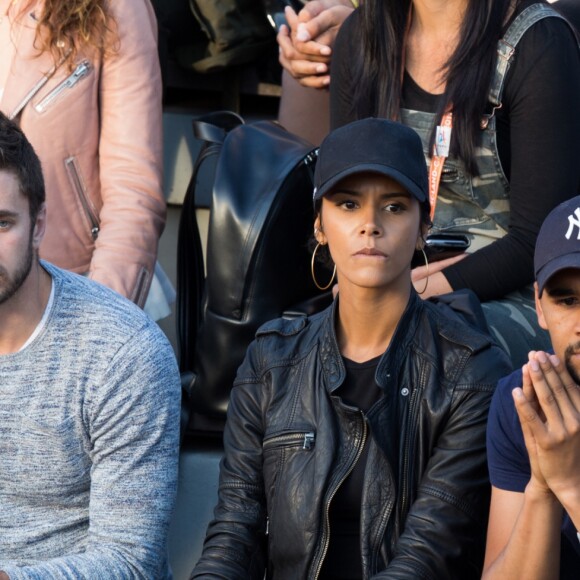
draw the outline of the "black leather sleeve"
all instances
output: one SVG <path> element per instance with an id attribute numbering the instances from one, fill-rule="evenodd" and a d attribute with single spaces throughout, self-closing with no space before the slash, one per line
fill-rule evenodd
<path id="1" fill-rule="evenodd" d="M 236 386 L 232 389 L 224 435 L 225 454 L 221 464 L 217 506 L 214 512 L 214 519 L 209 524 L 201 558 L 192 573 L 191 578 L 210 578 L 228 580 L 263 580 L 266 563 L 266 511 L 262 473 L 262 443 L 263 435 L 261 401 L 264 389 L 254 374 L 257 346 L 255 341 L 249 349 L 244 362 L 239 370 Z"/>

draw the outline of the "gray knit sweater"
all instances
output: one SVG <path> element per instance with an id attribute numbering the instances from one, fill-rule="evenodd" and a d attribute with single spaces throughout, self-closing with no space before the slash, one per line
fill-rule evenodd
<path id="1" fill-rule="evenodd" d="M 0 567 L 13 579 L 97 579 L 170 578 L 166 554 L 166 539 L 177 483 L 180 382 L 172 349 L 155 323 L 128 301 L 100 285 L 43 263 L 52 278 L 56 295 L 46 325 L 34 341 L 18 353 L 0 356 Z"/>

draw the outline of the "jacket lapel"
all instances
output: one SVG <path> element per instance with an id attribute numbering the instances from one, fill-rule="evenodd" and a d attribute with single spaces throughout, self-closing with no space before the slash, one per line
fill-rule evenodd
<path id="1" fill-rule="evenodd" d="M 17 118 L 22 110 L 43 87 L 56 70 L 62 63 L 56 66 L 50 53 L 39 53 L 35 45 L 37 26 L 36 14 L 40 8 L 39 3 L 24 15 L 20 30 L 16 34 L 15 40 L 17 44 L 15 54 L 5 86 L 2 101 L 2 109 L 8 117 L 12 119 Z"/>

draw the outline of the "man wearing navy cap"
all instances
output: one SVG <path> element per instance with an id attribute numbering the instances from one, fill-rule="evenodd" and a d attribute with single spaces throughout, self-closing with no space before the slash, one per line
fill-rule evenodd
<path id="1" fill-rule="evenodd" d="M 528 364 L 499 382 L 490 410 L 487 439 L 489 468 L 492 492 L 484 578 L 523 578 L 530 580 L 553 578 L 568 579 L 580 577 L 580 435 L 580 197 L 575 197 L 554 209 L 545 220 L 537 239 L 534 262 L 535 272 L 536 309 L 540 325 L 549 331 L 554 353 L 530 352 Z"/>

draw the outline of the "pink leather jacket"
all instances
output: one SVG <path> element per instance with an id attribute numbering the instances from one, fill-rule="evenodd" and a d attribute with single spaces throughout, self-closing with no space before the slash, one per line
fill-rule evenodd
<path id="1" fill-rule="evenodd" d="M 64 268 L 80 273 L 88 273 L 90 277 L 112 288 L 140 305 L 145 301 L 153 273 L 158 243 L 165 222 L 165 203 L 161 189 L 162 167 L 161 80 L 156 44 L 156 20 L 149 0 L 112 0 L 111 5 L 119 41 L 111 54 L 79 54 L 71 70 L 65 65 L 55 66 L 51 55 L 35 51 L 36 15 L 43 9 L 41 0 L 23 15 L 23 23 L 13 36 L 16 52 L 4 90 L 1 109 L 19 122 L 41 159 L 46 183 L 48 219 L 47 231 L 40 250 L 41 257 Z"/>

